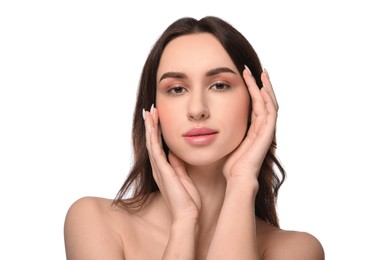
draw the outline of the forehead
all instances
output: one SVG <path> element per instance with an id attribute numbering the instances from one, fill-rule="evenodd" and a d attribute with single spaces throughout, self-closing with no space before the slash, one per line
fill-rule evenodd
<path id="1" fill-rule="evenodd" d="M 165 48 L 162 54 L 157 74 L 160 75 L 167 71 L 191 71 L 210 70 L 208 69 L 224 66 L 228 66 L 235 70 L 235 65 L 226 51 L 216 37 L 209 33 L 198 33 L 178 37 L 171 41 Z"/>

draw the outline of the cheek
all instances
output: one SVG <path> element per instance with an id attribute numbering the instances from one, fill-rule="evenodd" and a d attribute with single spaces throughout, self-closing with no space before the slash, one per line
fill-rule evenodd
<path id="1" fill-rule="evenodd" d="M 243 95 L 242 98 L 237 99 L 230 104 L 235 104 L 227 107 L 227 111 L 225 112 L 225 116 L 228 117 L 230 126 L 231 136 L 236 141 L 234 145 L 238 145 L 242 140 L 244 138 L 248 128 L 248 124 L 250 116 L 251 109 L 250 108 L 250 104 L 249 95 Z"/>
<path id="2" fill-rule="evenodd" d="M 161 130 L 163 135 L 169 135 L 169 134 L 173 127 L 175 123 L 175 117 L 171 115 L 167 114 L 161 116 L 159 113 L 159 126 Z"/>
<path id="3" fill-rule="evenodd" d="M 173 129 L 177 129 L 176 124 L 178 123 L 177 116 L 177 109 L 173 108 L 175 107 L 164 102 L 162 102 L 157 106 L 159 117 L 159 126 L 161 130 L 163 137 L 165 141 L 170 138 L 168 137 L 173 134 Z"/>
<path id="4" fill-rule="evenodd" d="M 220 104 L 220 107 L 224 107 L 224 109 L 220 110 L 222 112 L 220 116 L 223 120 L 224 117 L 233 127 L 233 129 L 237 129 L 239 133 L 243 128 L 245 133 L 248 125 L 249 116 L 251 111 L 250 104 L 249 94 L 245 92 L 232 98 L 223 104 Z"/>
<path id="5" fill-rule="evenodd" d="M 235 134 L 236 134 L 238 138 L 242 139 L 246 133 L 248 126 L 249 116 L 250 112 L 249 105 L 248 103 L 247 107 L 243 107 L 235 111 L 231 111 L 231 117 L 230 115 L 232 127 L 235 129 Z"/>

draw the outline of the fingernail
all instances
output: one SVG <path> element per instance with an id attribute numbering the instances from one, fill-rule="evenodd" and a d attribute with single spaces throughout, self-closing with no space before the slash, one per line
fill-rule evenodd
<path id="1" fill-rule="evenodd" d="M 145 121 L 146 116 L 145 115 L 145 109 L 142 109 L 142 116 Z"/>
<path id="2" fill-rule="evenodd" d="M 253 75 L 252 74 L 250 70 L 247 65 L 244 65 L 245 69 L 246 68 L 249 73 L 249 75 Z"/>
<path id="3" fill-rule="evenodd" d="M 151 106 L 150 111 L 150 112 L 153 116 L 154 104 L 154 102 Z"/>
<path id="4" fill-rule="evenodd" d="M 263 70 L 268 78 L 269 78 L 269 75 L 267 69 L 263 68 Z"/>

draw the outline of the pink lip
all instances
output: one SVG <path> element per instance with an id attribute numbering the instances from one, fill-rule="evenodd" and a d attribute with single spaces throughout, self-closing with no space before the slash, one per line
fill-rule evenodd
<path id="1" fill-rule="evenodd" d="M 197 127 L 191 129 L 183 135 L 186 141 L 193 145 L 203 145 L 211 143 L 215 138 L 218 133 L 218 131 L 213 129 L 202 127 Z"/>

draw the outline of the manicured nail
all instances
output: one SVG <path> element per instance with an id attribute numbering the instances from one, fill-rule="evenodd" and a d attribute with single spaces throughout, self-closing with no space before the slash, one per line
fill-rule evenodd
<path id="1" fill-rule="evenodd" d="M 154 103 L 153 103 L 150 109 L 150 112 L 153 116 L 154 108 Z"/>
<path id="2" fill-rule="evenodd" d="M 247 65 L 244 65 L 245 69 L 246 68 L 250 75 L 252 75 L 251 71 L 250 70 Z"/>
<path id="3" fill-rule="evenodd" d="M 142 109 L 142 116 L 145 121 L 146 116 L 145 113 L 145 109 Z"/>
<path id="4" fill-rule="evenodd" d="M 267 69 L 263 68 L 263 73 L 264 71 L 266 75 L 269 80 L 269 75 Z"/>

